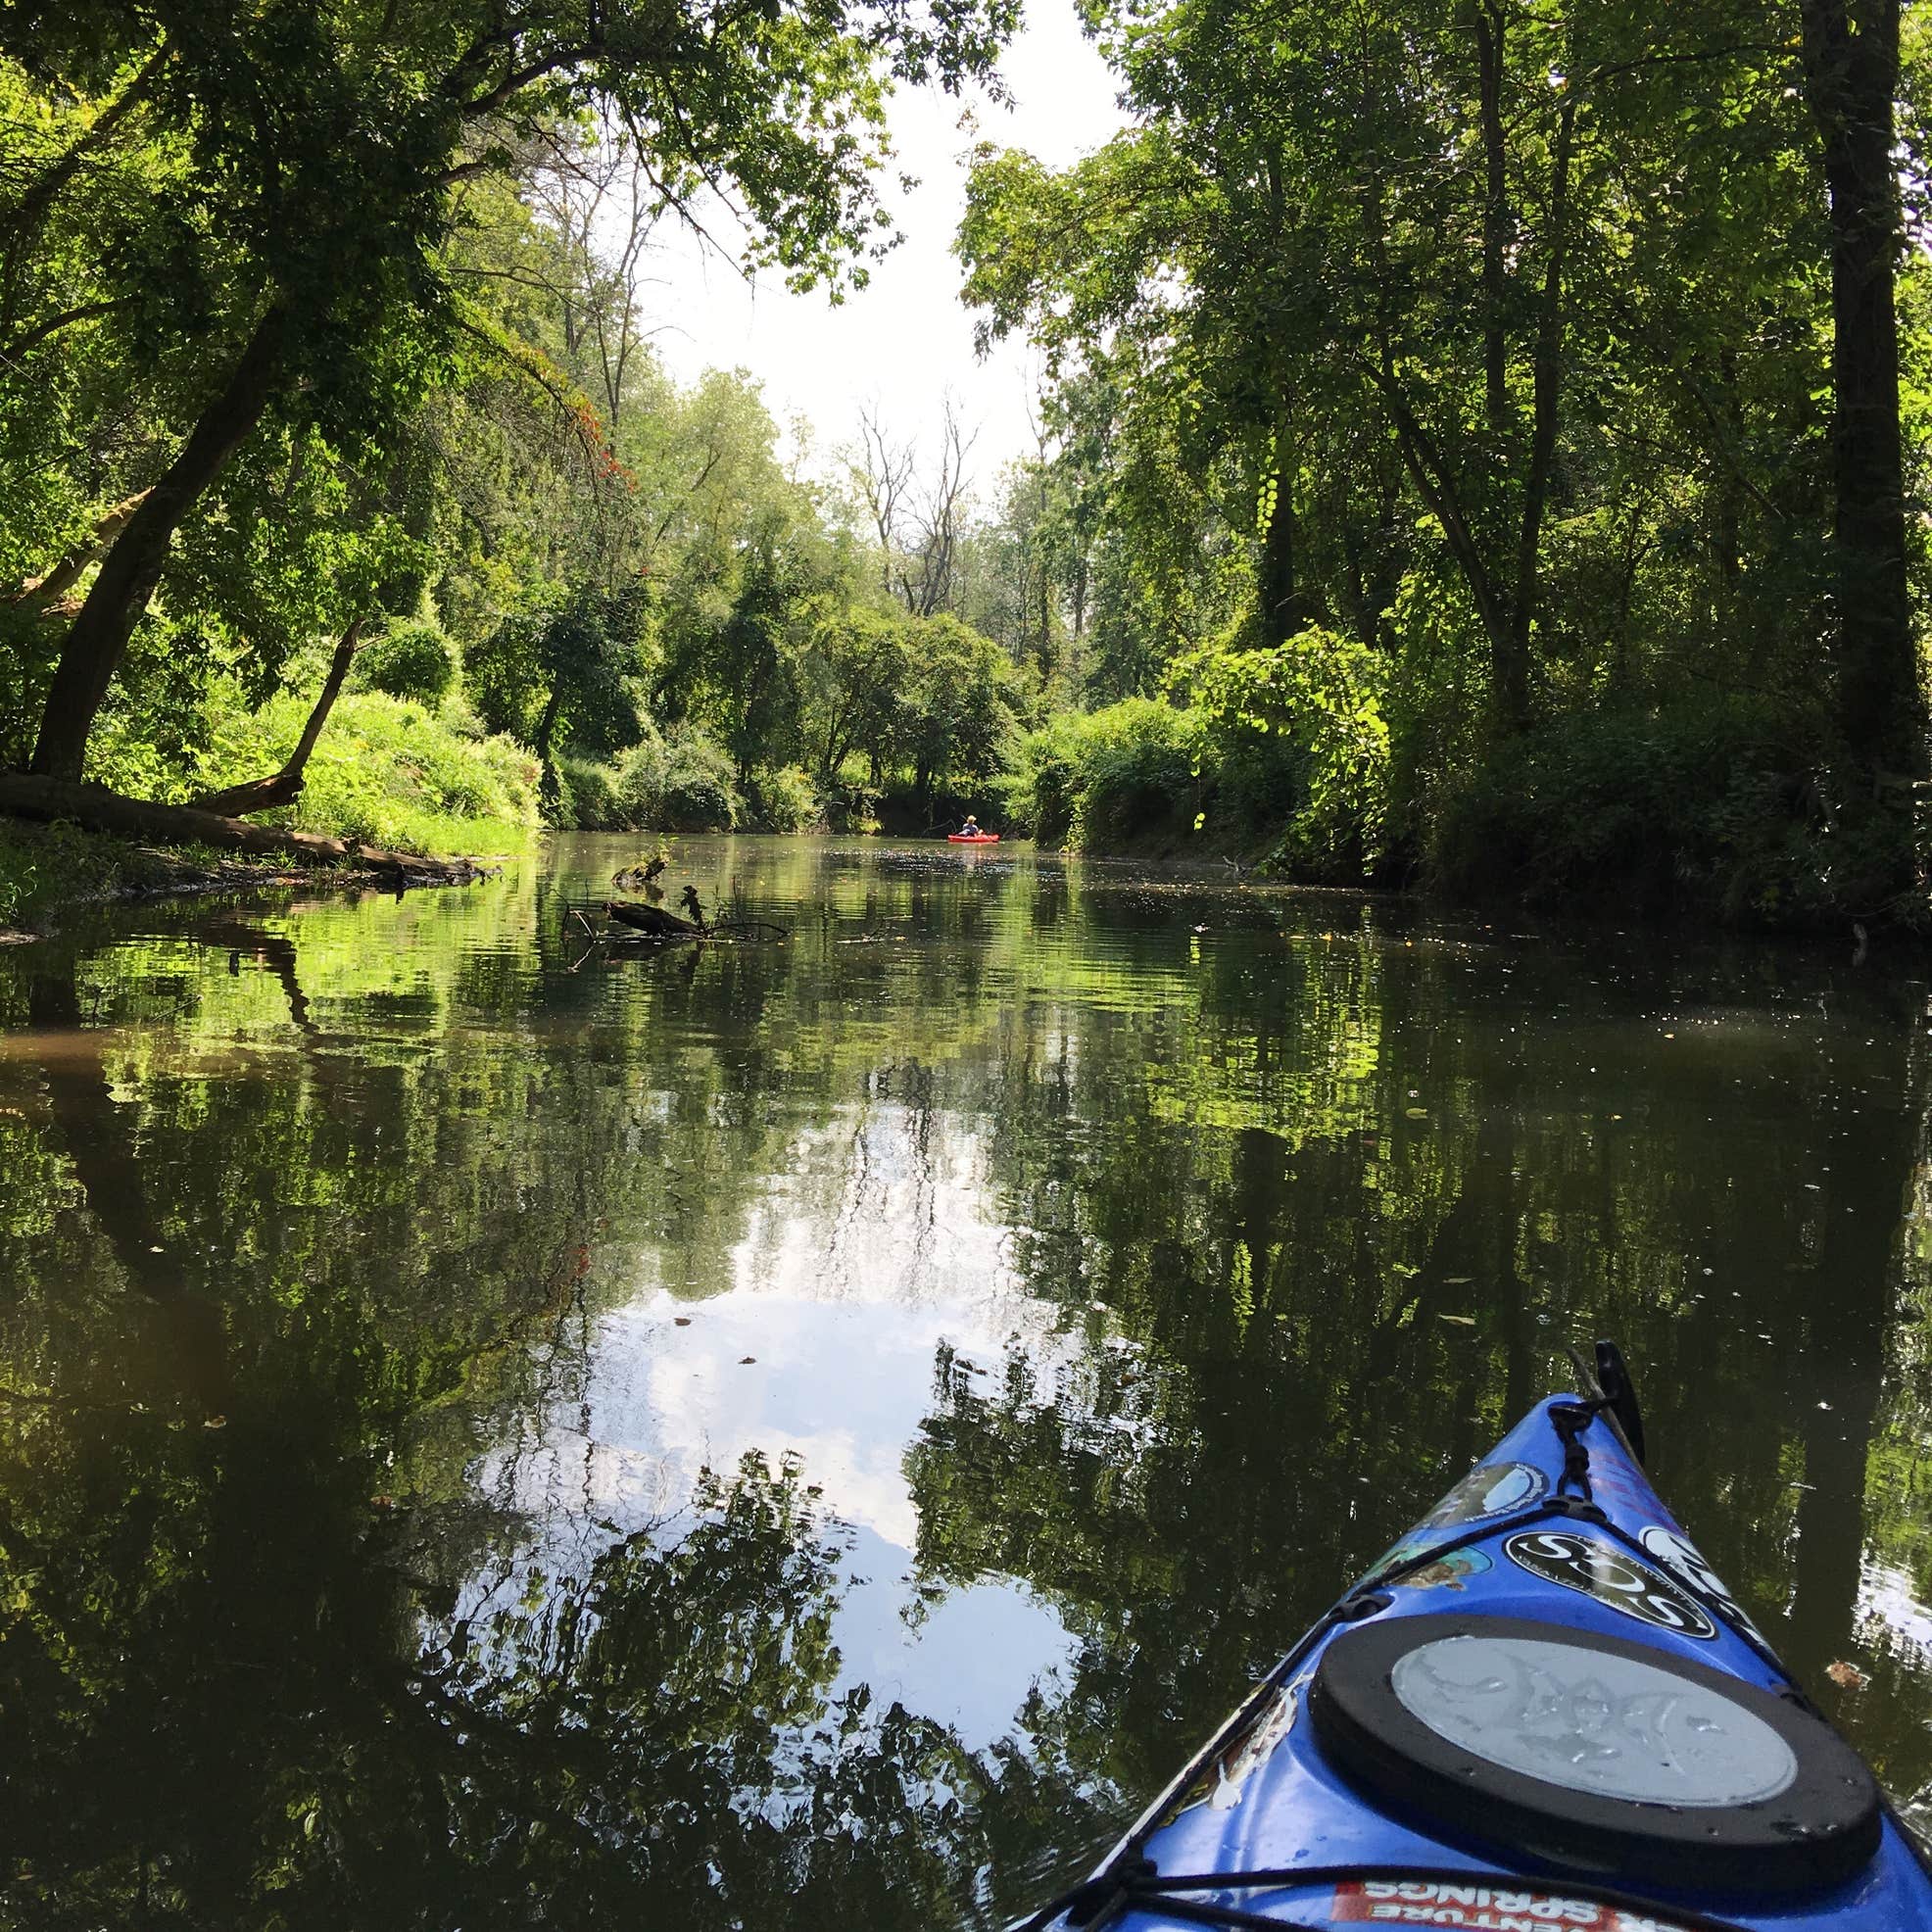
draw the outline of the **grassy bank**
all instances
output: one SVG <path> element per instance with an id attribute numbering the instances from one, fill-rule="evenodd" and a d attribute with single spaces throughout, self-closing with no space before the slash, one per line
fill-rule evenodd
<path id="1" fill-rule="evenodd" d="M 499 854 L 523 845 L 538 826 L 539 767 L 508 738 L 485 736 L 457 704 L 436 708 L 372 691 L 343 697 L 308 763 L 304 789 L 294 803 L 254 817 L 257 824 L 356 840 L 365 845 L 433 857 Z M 79 829 L 0 818 L 0 930 L 41 930 L 63 906 L 175 892 L 242 890 L 302 876 L 284 859 L 257 859 L 194 847 L 160 846 Z M 249 713 L 239 702 L 210 704 L 189 752 L 163 762 L 135 732 L 104 731 L 91 774 L 117 792 L 169 803 L 186 803 L 217 789 L 271 773 L 283 763 L 308 715 L 309 699 L 291 694 Z"/>
<path id="2" fill-rule="evenodd" d="M 533 756 L 507 737 L 487 735 L 458 701 L 433 706 L 377 691 L 358 691 L 340 699 L 309 761 L 303 791 L 291 805 L 257 815 L 256 822 L 432 855 L 496 851 L 527 835 L 538 823 L 539 767 Z M 161 759 L 137 731 L 103 730 L 89 775 L 129 796 L 177 803 L 276 771 L 294 747 L 310 710 L 309 692 L 278 694 L 254 712 L 223 692 L 205 707 L 189 754 Z"/>

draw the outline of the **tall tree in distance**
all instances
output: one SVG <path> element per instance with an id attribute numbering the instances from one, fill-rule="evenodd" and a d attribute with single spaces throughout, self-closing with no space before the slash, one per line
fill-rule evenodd
<path id="1" fill-rule="evenodd" d="M 958 554 L 970 506 L 970 476 L 966 466 L 979 432 L 966 426 L 954 397 L 949 393 L 942 397 L 939 457 L 930 473 L 922 471 L 915 443 L 894 441 L 877 406 L 861 408 L 858 445 L 846 460 L 847 473 L 863 507 L 879 547 L 883 588 L 915 617 L 930 617 L 953 607 Z"/>

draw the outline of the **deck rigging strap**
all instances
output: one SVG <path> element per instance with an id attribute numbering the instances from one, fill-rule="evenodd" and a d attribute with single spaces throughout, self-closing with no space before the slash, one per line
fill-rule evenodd
<path id="1" fill-rule="evenodd" d="M 1564 1464 L 1556 1487 L 1556 1496 L 1561 1497 L 1572 1486 L 1579 1500 L 1588 1503 L 1593 1501 L 1588 1452 L 1580 1437 L 1599 1414 L 1612 1407 L 1609 1396 L 1599 1396 L 1559 1405 L 1553 1403 L 1548 1412 L 1564 1453 Z"/>

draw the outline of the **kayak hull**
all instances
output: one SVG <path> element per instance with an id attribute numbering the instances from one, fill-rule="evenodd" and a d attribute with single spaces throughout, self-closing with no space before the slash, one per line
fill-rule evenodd
<path id="1" fill-rule="evenodd" d="M 1000 843 L 1000 835 L 992 834 L 977 835 L 954 834 L 947 835 L 949 843 L 965 845 L 989 845 Z"/>
<path id="2" fill-rule="evenodd" d="M 1617 1425 L 1598 1407 L 1558 1395 L 1542 1403 L 1333 1607 L 1147 1812 L 1082 1893 L 1027 1925 L 1145 1932 L 1215 1922 L 1323 1928 L 1379 1924 L 1526 1932 L 1558 1926 L 1613 1932 L 1782 1932 L 1857 1925 L 1932 1932 L 1932 1877 L 1851 1750 L 1816 1715 L 1649 1483 Z M 1662 1793 L 1570 1794 L 1558 1780 L 1625 1775 L 1589 1761 L 1607 1704 L 1620 1723 L 1666 1728 L 1705 1696 L 1723 1721 L 1657 1748 Z M 1509 1703 L 1523 1657 L 1556 1661 L 1555 1675 L 1519 1700 L 1529 1749 L 1549 1745 L 1549 1682 L 1572 1696 L 1587 1682 L 1591 1709 L 1563 1734 L 1563 1757 L 1591 1763 L 1584 1773 L 1520 1758 L 1505 1724 L 1440 1737 L 1468 1717 L 1472 1688 Z M 1430 1671 L 1493 1655 L 1507 1660 L 1492 1673 L 1452 1683 L 1444 1705 Z M 1738 1785 L 1677 1803 L 1695 1763 Z M 1766 1778 L 1736 1754 L 1760 1730 Z"/>

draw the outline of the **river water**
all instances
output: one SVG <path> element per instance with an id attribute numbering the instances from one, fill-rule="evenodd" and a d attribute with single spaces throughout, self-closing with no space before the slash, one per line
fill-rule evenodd
<path id="1" fill-rule="evenodd" d="M 667 879 L 789 927 L 785 942 L 605 956 L 578 922 L 637 843 L 583 839 L 464 892 L 92 915 L 0 962 L 0 1917 L 34 1926 L 990 1925 L 1082 1866 L 1282 1647 L 1600 1332 L 1620 1336 L 1640 1378 L 1658 1481 L 1753 1616 L 1903 1798 L 1932 1776 L 1927 987 L 1848 947 L 1704 946 L 1639 930 L 1550 931 L 1146 868 L 845 842 L 678 840 Z"/>

